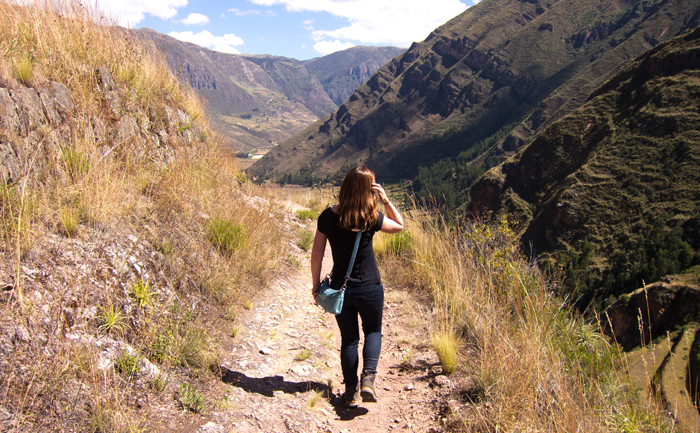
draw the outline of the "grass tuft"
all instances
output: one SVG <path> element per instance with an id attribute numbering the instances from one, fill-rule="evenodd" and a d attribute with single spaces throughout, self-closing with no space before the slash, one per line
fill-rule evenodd
<path id="1" fill-rule="evenodd" d="M 144 308 L 148 306 L 151 302 L 155 292 L 151 290 L 149 281 L 139 280 L 129 287 L 129 291 L 130 295 L 135 299 L 140 308 Z"/>
<path id="2" fill-rule="evenodd" d="M 130 355 L 127 353 L 123 353 L 115 362 L 114 366 L 116 371 L 121 374 L 128 376 L 135 376 L 139 374 L 139 360 L 137 356 Z"/>
<path id="3" fill-rule="evenodd" d="M 312 350 L 304 348 L 306 349 L 302 349 L 295 357 L 294 360 L 298 362 L 301 362 L 306 360 L 310 358 L 312 354 Z"/>
<path id="4" fill-rule="evenodd" d="M 127 326 L 126 321 L 126 317 L 120 309 L 116 308 L 110 300 L 109 307 L 104 307 L 100 306 L 99 309 L 98 318 L 102 324 L 98 328 L 105 332 L 119 334 L 125 331 Z"/>
<path id="5" fill-rule="evenodd" d="M 457 365 L 457 353 L 460 343 L 459 339 L 453 329 L 438 331 L 432 338 L 432 346 L 436 352 L 444 373 L 450 375 L 454 372 Z"/>
<path id="6" fill-rule="evenodd" d="M 319 214 L 315 211 L 311 209 L 301 209 L 296 211 L 296 217 L 303 221 L 309 220 L 313 220 L 317 218 Z"/>
<path id="7" fill-rule="evenodd" d="M 198 414 L 206 414 L 206 404 L 202 395 L 198 393 L 195 387 L 183 382 L 179 388 L 178 397 L 178 401 L 183 408 Z"/>
<path id="8" fill-rule="evenodd" d="M 26 86 L 30 85 L 34 75 L 35 65 L 33 60 L 27 55 L 19 55 L 13 59 L 13 63 L 15 75 L 19 82 L 20 82 Z"/>
<path id="9" fill-rule="evenodd" d="M 245 249 L 248 243 L 248 231 L 243 225 L 235 223 L 227 219 L 220 219 L 216 218 L 208 222 L 205 227 L 206 233 L 209 240 L 222 254 L 230 256 L 237 251 Z"/>

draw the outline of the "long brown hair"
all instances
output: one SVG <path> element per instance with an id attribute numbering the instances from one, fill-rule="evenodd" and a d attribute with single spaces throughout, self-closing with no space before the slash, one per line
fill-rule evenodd
<path id="1" fill-rule="evenodd" d="M 342 182 L 339 194 L 339 206 L 338 211 L 340 227 L 347 230 L 367 230 L 376 224 L 378 217 L 377 204 L 375 196 L 371 186 L 375 179 L 374 173 L 363 164 L 349 170 L 345 176 Z"/>

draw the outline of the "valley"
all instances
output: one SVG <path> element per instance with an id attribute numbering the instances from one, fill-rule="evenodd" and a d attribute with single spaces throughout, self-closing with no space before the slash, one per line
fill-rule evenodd
<path id="1" fill-rule="evenodd" d="M 230 55 L 209 50 L 149 31 L 102 25 L 82 3 L 70 0 L 47 7 L 0 2 L 0 46 L 0 387 L 0 431 L 113 432 L 306 432 L 415 431 L 434 433 L 550 431 L 690 432 L 698 429 L 700 258 L 700 107 L 700 4 L 692 1 L 527 1 L 483 0 L 406 50 L 360 47 L 309 61 L 262 55 Z M 368 163 L 403 214 L 406 226 L 399 234 L 377 234 L 372 243 L 385 289 L 383 341 L 378 380 L 379 402 L 348 409 L 343 402 L 337 324 L 311 300 L 309 260 L 319 213 L 338 200 L 338 179 L 358 163 Z M 332 256 L 327 250 L 324 268 L 331 268 Z"/>

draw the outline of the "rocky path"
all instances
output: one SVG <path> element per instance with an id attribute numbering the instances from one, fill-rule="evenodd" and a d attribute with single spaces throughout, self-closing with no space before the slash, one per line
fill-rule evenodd
<path id="1" fill-rule="evenodd" d="M 450 386 L 449 380 L 440 374 L 440 366 L 428 340 L 429 311 L 407 293 L 387 287 L 383 335 L 383 349 L 376 386 L 379 397 L 378 403 L 362 403 L 357 409 L 346 408 L 340 397 L 343 388 L 339 357 L 340 337 L 333 316 L 323 312 L 312 300 L 309 287 L 310 273 L 307 255 L 299 250 L 300 267 L 271 285 L 237 320 L 239 329 L 223 357 L 223 382 L 227 385 L 223 399 L 227 402 L 219 411 L 210 414 L 198 432 L 373 432 L 399 431 L 432 432 L 442 431 L 438 399 Z M 330 268 L 330 251 L 327 251 L 325 267 Z"/>

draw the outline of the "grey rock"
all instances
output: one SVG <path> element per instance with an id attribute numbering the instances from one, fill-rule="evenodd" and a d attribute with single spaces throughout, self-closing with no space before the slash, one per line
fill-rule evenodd
<path id="1" fill-rule="evenodd" d="M 17 180 L 20 174 L 20 163 L 14 149 L 10 143 L 0 142 L 0 177 L 5 182 L 11 182 Z"/>
<path id="2" fill-rule="evenodd" d="M 96 72 L 99 83 L 105 91 L 110 91 L 115 90 L 116 86 L 111 75 L 106 67 L 102 66 L 97 68 Z"/>
<path id="3" fill-rule="evenodd" d="M 35 89 L 19 87 L 10 91 L 10 95 L 15 100 L 16 108 L 20 121 L 20 135 L 27 136 L 29 132 L 35 130 L 38 126 L 47 125 L 48 121 L 44 114 L 42 104 L 39 95 Z"/>
<path id="4" fill-rule="evenodd" d="M 16 105 L 7 89 L 3 88 L 0 88 L 0 124 L 5 129 L 12 133 L 18 134 L 20 131 L 20 122 L 16 110 Z"/>
<path id="5" fill-rule="evenodd" d="M 445 376 L 443 375 L 439 375 L 434 378 L 434 384 L 438 386 L 445 386 L 450 384 L 450 380 Z"/>
<path id="6" fill-rule="evenodd" d="M 56 110 L 57 110 L 63 121 L 65 121 L 74 115 L 74 106 L 69 89 L 64 84 L 56 82 L 50 82 L 48 88 L 50 93 L 53 98 Z"/>

